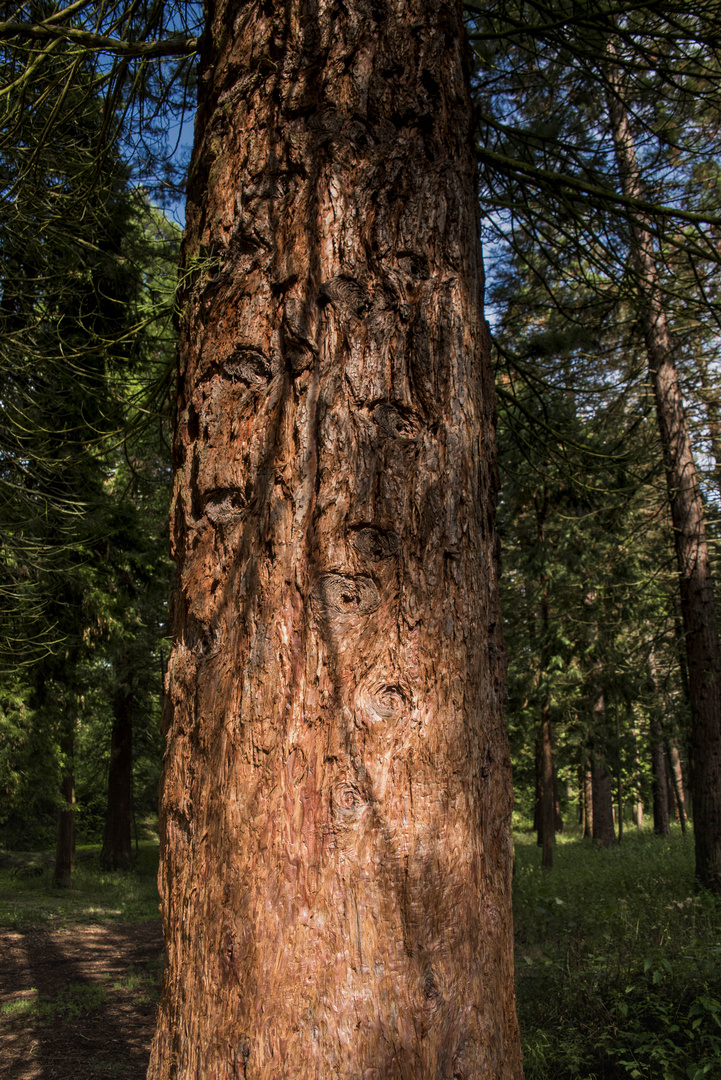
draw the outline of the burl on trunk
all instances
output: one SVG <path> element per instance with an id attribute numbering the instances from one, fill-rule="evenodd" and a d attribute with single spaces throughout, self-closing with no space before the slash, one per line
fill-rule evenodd
<path id="1" fill-rule="evenodd" d="M 168 744 L 163 785 L 161 890 L 168 963 L 150 1077 L 215 1080 L 450 1078 L 519 1080 L 522 1072 L 512 984 L 510 769 L 501 705 L 505 663 L 496 602 L 494 398 L 485 327 L 467 59 L 460 4 L 437 0 L 260 3 L 217 0 L 206 30 L 184 252 L 173 534 L 180 586 L 175 605 L 175 644 L 168 675 Z"/>

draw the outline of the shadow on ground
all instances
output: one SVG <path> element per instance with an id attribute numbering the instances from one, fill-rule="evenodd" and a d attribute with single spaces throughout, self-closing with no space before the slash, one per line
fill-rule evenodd
<path id="1" fill-rule="evenodd" d="M 160 922 L 155 921 L 135 924 L 73 925 L 57 929 L 33 928 L 26 931 L 0 930 L 0 1075 L 6 1080 L 103 1080 L 114 1077 L 124 1080 L 145 1080 L 162 969 L 163 946 Z"/>

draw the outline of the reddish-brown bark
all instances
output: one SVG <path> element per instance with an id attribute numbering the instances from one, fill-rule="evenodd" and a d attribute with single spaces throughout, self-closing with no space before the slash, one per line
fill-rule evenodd
<path id="1" fill-rule="evenodd" d="M 510 768 L 501 710 L 504 661 L 498 614 L 495 542 L 494 400 L 482 296 L 468 75 L 460 5 L 439 0 L 269 4 L 220 1 L 211 7 L 204 48 L 184 251 L 173 541 L 180 579 L 168 683 L 168 745 L 163 783 L 161 895 L 168 963 L 149 1075 L 154 1080 L 459 1077 L 516 1080 L 522 1073 L 512 986 Z"/>
<path id="2" fill-rule="evenodd" d="M 666 475 L 680 585 L 680 600 L 686 649 L 691 710 L 691 791 L 693 807 L 696 874 L 702 885 L 721 892 L 721 653 L 704 512 L 656 263 L 652 230 L 641 212 L 632 217 L 630 235 L 631 249 L 636 267 L 639 313 L 643 322 L 646 348 Z M 611 63 L 608 68 L 608 109 L 621 185 L 625 197 L 635 200 L 643 199 L 644 191 L 618 69 Z M 612 43 L 608 49 L 609 59 L 615 56 Z"/>

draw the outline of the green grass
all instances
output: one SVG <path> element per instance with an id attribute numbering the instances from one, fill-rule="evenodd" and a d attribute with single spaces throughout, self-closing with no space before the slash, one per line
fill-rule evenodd
<path id="1" fill-rule="evenodd" d="M 40 996 L 33 989 L 26 997 L 0 1005 L 0 1016 L 11 1018 L 20 1016 L 45 1020 L 60 1019 L 66 1021 L 76 1019 L 83 1016 L 93 1009 L 105 1004 L 108 992 L 102 987 L 73 982 L 68 982 L 54 998 Z"/>
<path id="2" fill-rule="evenodd" d="M 721 1075 L 721 901 L 695 888 L 693 865 L 693 837 L 676 831 L 668 841 L 628 830 L 622 845 L 602 851 L 572 835 L 558 838 L 552 871 L 542 871 L 534 834 L 516 833 L 514 891 L 518 1012 L 523 1042 L 526 1080 L 713 1080 Z"/>
<path id="3" fill-rule="evenodd" d="M 127 872 L 102 870 L 98 863 L 99 845 L 78 848 L 71 889 L 56 888 L 53 883 L 53 865 L 51 857 L 14 855 L 12 863 L 0 869 L 0 927 L 22 929 L 28 926 L 102 922 L 113 918 L 127 922 L 142 921 L 158 917 L 157 875 L 158 853 L 157 842 L 149 840 L 140 844 L 134 867 Z M 39 877 L 16 872 L 24 865 L 43 866 L 43 873 Z"/>
<path id="4" fill-rule="evenodd" d="M 111 989 L 115 991 L 122 991 L 132 994 L 137 1003 L 153 1003 L 159 1000 L 161 983 L 164 964 L 164 958 L 161 954 L 156 961 L 148 961 L 140 968 L 131 967 L 124 976 L 113 981 Z"/>

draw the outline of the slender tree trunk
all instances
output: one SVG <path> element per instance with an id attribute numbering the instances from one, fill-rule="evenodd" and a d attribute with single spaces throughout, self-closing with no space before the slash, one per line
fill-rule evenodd
<path id="1" fill-rule="evenodd" d="M 238 1080 L 477 1077 L 518 1080 L 522 1074 L 513 989 L 511 905 L 510 763 L 501 710 L 504 664 L 497 597 L 493 383 L 484 321 L 469 68 L 460 4 L 429 0 L 321 5 L 219 1 L 204 34 L 184 250 L 173 540 L 178 569 L 161 819 L 161 898 L 168 961 L 149 1073 L 150 1080 Z"/>
<path id="2" fill-rule="evenodd" d="M 657 716 L 652 716 L 651 723 L 651 744 L 654 832 L 658 835 L 666 836 L 670 835 L 668 795 L 668 788 L 665 764 L 665 757 L 662 728 Z"/>
<path id="3" fill-rule="evenodd" d="M 633 813 L 633 819 L 639 832 L 643 829 L 644 815 L 642 793 L 642 786 L 640 762 L 638 745 L 639 739 L 639 732 L 635 715 L 634 716 L 631 730 L 632 735 L 634 777 L 634 789 L 635 799 Z"/>
<path id="4" fill-rule="evenodd" d="M 675 796 L 670 764 L 666 753 L 665 742 L 664 743 L 664 754 L 667 792 L 667 802 L 670 822 L 673 814 L 674 819 L 678 822 L 679 819 Z"/>
<path id="5" fill-rule="evenodd" d="M 615 842 L 614 821 L 611 776 L 604 755 L 595 750 L 592 760 L 592 803 L 593 807 L 592 832 L 594 842 L 601 846 L 609 846 Z"/>
<path id="6" fill-rule="evenodd" d="M 637 274 L 639 300 L 666 473 L 680 583 L 680 596 L 687 655 L 692 719 L 691 728 L 691 788 L 694 812 L 696 872 L 702 885 L 721 892 L 721 655 L 703 508 L 657 271 L 652 232 L 646 219 L 638 212 L 631 221 L 631 243 Z M 608 70 L 609 84 L 608 105 L 619 173 L 624 194 L 633 200 L 643 198 L 643 187 L 618 70 L 611 64 Z M 609 45 L 609 56 L 613 58 L 613 47 Z"/>
<path id="7" fill-rule="evenodd" d="M 548 576 L 544 568 L 541 573 L 541 619 L 540 684 L 542 691 L 541 719 L 539 735 L 540 765 L 540 785 L 539 842 L 542 846 L 542 867 L 550 869 L 553 863 L 553 847 L 555 843 L 555 775 L 552 744 L 550 687 L 548 679 L 549 651 L 549 613 Z M 544 484 L 540 499 L 535 497 L 538 542 L 542 563 L 545 563 L 545 525 L 549 503 L 549 487 Z"/>
<path id="8" fill-rule="evenodd" d="M 132 674 L 127 655 L 121 654 L 116 664 L 116 683 L 114 691 L 106 819 L 101 857 L 102 864 L 109 869 L 127 868 L 132 860 L 132 755 L 133 703 Z"/>
<path id="9" fill-rule="evenodd" d="M 657 674 L 654 650 L 652 646 L 648 659 L 648 676 L 651 695 L 650 720 L 650 744 L 652 764 L 652 777 L 654 832 L 658 835 L 669 836 L 670 831 L 668 791 L 668 781 L 665 760 L 665 749 L 662 723 L 659 711 Z"/>
<path id="10" fill-rule="evenodd" d="M 66 721 L 65 731 L 59 743 L 64 760 L 64 765 L 60 788 L 61 805 L 58 811 L 56 851 L 56 857 L 54 873 L 54 883 L 58 886 L 67 888 L 71 886 L 75 860 L 76 836 L 76 821 L 74 779 L 74 718 Z"/>
<path id="11" fill-rule="evenodd" d="M 542 730 L 540 725 L 536 734 L 534 746 L 534 789 L 534 809 L 533 828 L 536 833 L 536 843 L 540 848 L 543 842 L 542 833 L 542 784 L 543 762 Z"/>
<path id="12" fill-rule="evenodd" d="M 593 837 L 593 772 L 591 764 L 589 759 L 584 774 L 584 820 L 583 837 Z"/>
<path id="13" fill-rule="evenodd" d="M 593 706 L 593 745 L 591 757 L 593 817 L 592 822 L 592 834 L 594 842 L 601 846 L 609 846 L 615 842 L 613 815 L 612 780 L 608 766 L 605 747 L 606 741 L 605 728 L 606 724 L 605 709 L 605 698 L 603 688 L 599 686 L 596 690 Z"/>
<path id="14" fill-rule="evenodd" d="M 674 596 L 674 633 L 682 693 L 685 703 L 690 707 L 691 701 L 688 671 L 687 653 L 680 600 L 678 596 Z"/>
<path id="15" fill-rule="evenodd" d="M 623 835 L 623 795 L 622 772 L 621 733 L 621 727 L 618 706 L 616 703 L 615 710 L 616 736 L 616 749 L 617 771 L 616 775 L 617 805 L 618 839 L 619 845 L 622 841 Z"/>
<path id="16" fill-rule="evenodd" d="M 682 831 L 685 835 L 687 817 L 686 813 L 682 770 L 679 751 L 675 741 L 670 738 L 667 742 L 667 755 L 670 775 L 672 779 L 673 791 L 676 809 L 676 816 L 681 826 Z"/>
<path id="17" fill-rule="evenodd" d="M 541 815 L 542 829 L 542 866 L 550 869 L 553 864 L 553 848 L 555 841 L 555 811 L 554 788 L 554 773 L 551 735 L 550 702 L 547 698 L 544 704 L 541 726 L 542 765 L 542 811 Z"/>
<path id="18" fill-rule="evenodd" d="M 563 833 L 563 820 L 560 802 L 557 768 L 556 767 L 555 755 L 552 755 L 553 789 L 554 825 L 554 830 L 556 834 Z M 551 743 L 551 748 L 553 752 L 553 743 Z"/>

